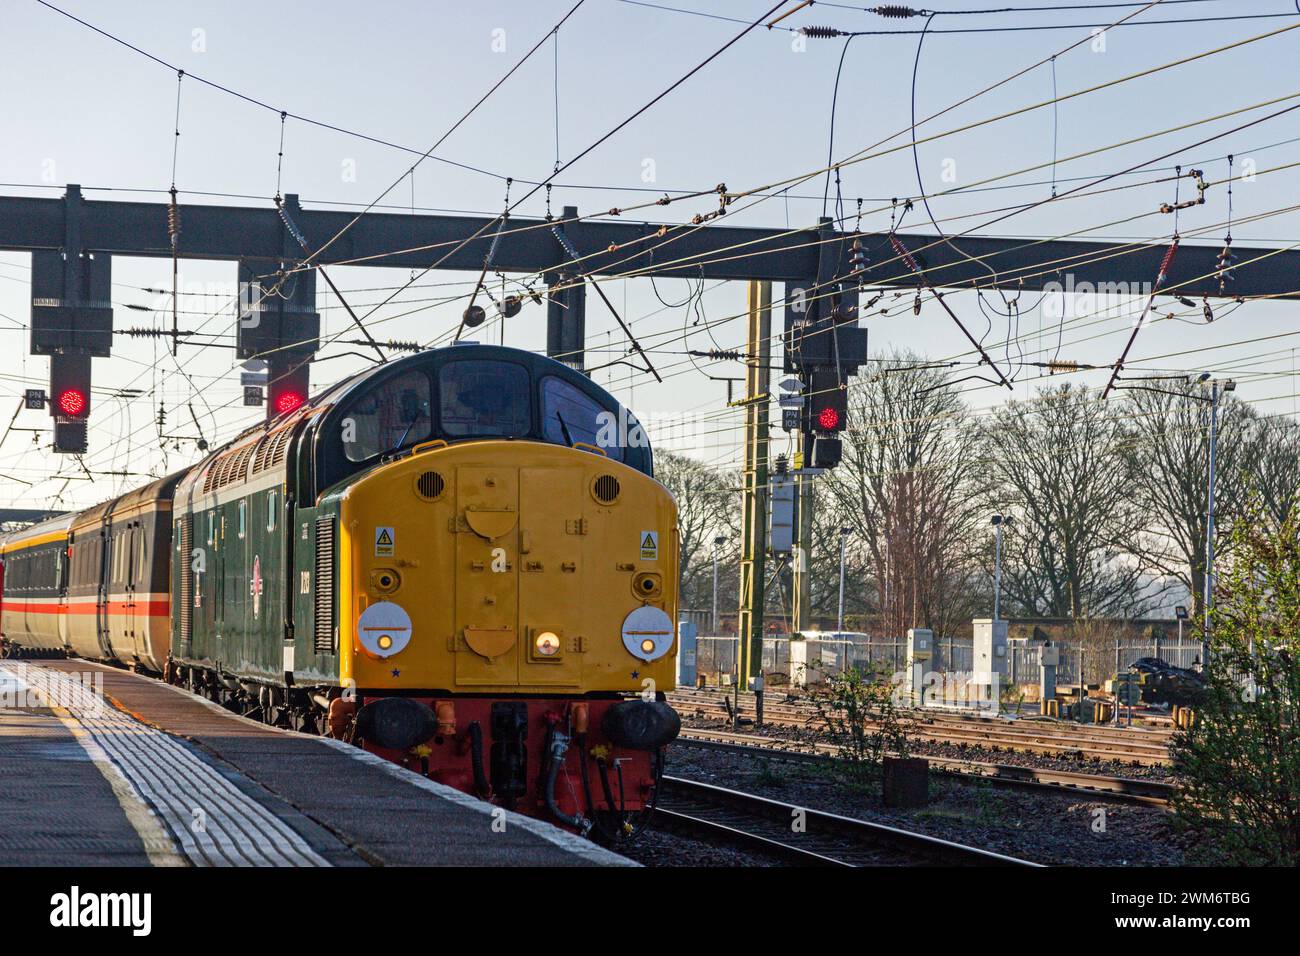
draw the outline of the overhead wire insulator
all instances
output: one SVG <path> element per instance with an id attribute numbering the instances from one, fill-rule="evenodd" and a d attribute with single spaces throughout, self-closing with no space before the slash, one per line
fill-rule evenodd
<path id="1" fill-rule="evenodd" d="M 302 248 L 307 249 L 308 244 L 305 235 L 289 215 L 282 203 L 277 206 L 277 211 L 290 234 Z"/>
<path id="2" fill-rule="evenodd" d="M 554 223 L 551 228 L 553 234 L 571 260 L 575 262 L 582 258 L 573 244 L 559 223 Z"/>
<path id="3" fill-rule="evenodd" d="M 804 36 L 809 38 L 824 39 L 829 39 L 843 36 L 844 32 L 836 28 L 820 26 L 802 26 L 799 32 Z"/>
<path id="4" fill-rule="evenodd" d="M 181 228 L 181 219 L 179 207 L 176 198 L 176 190 L 171 190 L 171 201 L 168 207 L 167 215 L 169 240 L 174 251 L 177 247 Z"/>
<path id="5" fill-rule="evenodd" d="M 849 265 L 851 274 L 856 274 L 859 278 L 859 286 L 861 286 L 862 273 L 867 270 L 869 261 L 867 255 L 860 238 L 854 238 L 850 248 Z"/>
<path id="6" fill-rule="evenodd" d="M 903 5 L 883 5 L 869 8 L 870 12 L 885 18 L 903 19 L 930 15 L 931 11 L 914 9 Z"/>

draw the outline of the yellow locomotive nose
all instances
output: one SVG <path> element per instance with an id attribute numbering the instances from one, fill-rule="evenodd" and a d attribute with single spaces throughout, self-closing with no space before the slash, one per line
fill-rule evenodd
<path id="1" fill-rule="evenodd" d="M 664 692 L 675 684 L 674 660 L 677 568 L 676 508 L 667 490 L 649 475 L 590 451 L 536 441 L 439 443 L 377 469 L 356 483 L 342 503 L 340 525 L 350 540 L 344 551 L 356 565 L 344 571 L 355 583 L 357 605 L 341 615 L 354 628 L 351 678 L 362 688 L 434 689 L 453 694 L 537 694 L 642 693 L 647 680 Z M 380 578 L 400 576 L 400 587 L 385 589 Z"/>

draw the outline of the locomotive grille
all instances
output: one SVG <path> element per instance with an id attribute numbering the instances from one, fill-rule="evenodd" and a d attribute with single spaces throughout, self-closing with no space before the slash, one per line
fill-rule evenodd
<path id="1" fill-rule="evenodd" d="M 191 645 L 194 574 L 191 568 L 192 532 L 193 517 L 185 514 L 178 523 L 180 543 L 178 566 L 179 570 L 180 630 L 180 646 L 182 654 L 189 654 Z"/>
<path id="2" fill-rule="evenodd" d="M 618 479 L 612 475 L 605 474 L 598 477 L 594 482 L 593 491 L 594 497 L 599 501 L 605 504 L 613 503 L 619 496 L 621 488 Z"/>
<path id="3" fill-rule="evenodd" d="M 445 481 L 440 473 L 433 471 L 425 471 L 418 477 L 416 486 L 419 496 L 430 501 L 434 500 L 441 496 L 445 488 Z"/>
<path id="4" fill-rule="evenodd" d="M 331 516 L 316 519 L 315 558 L 314 630 L 314 648 L 317 653 L 334 653 L 334 571 L 335 529 L 334 520 Z"/>

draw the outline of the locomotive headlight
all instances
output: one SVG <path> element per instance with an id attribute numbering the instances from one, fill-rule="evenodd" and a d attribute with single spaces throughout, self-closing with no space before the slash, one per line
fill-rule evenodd
<path id="1" fill-rule="evenodd" d="M 555 633 L 548 631 L 543 631 L 536 636 L 535 641 L 535 648 L 537 655 L 545 657 L 551 657 L 558 653 L 560 646 L 560 642 L 559 638 Z"/>
<path id="2" fill-rule="evenodd" d="M 636 658 L 648 662 L 658 660 L 669 653 L 674 643 L 674 630 L 672 621 L 668 614 L 661 609 L 652 605 L 644 605 L 635 609 L 625 618 L 622 628 L 622 640 L 626 650 Z"/>

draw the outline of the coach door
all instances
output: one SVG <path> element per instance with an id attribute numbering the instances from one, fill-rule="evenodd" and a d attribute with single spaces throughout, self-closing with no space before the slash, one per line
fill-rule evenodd
<path id="1" fill-rule="evenodd" d="M 144 659 L 147 655 L 142 647 L 141 628 L 143 622 L 140 618 L 138 604 L 138 582 L 142 572 L 143 561 L 140 552 L 144 533 L 139 519 L 129 522 L 127 533 L 127 571 L 124 590 L 125 608 L 124 625 L 125 635 L 136 659 Z"/>
<path id="2" fill-rule="evenodd" d="M 113 568 L 114 542 L 111 536 L 110 517 L 106 514 L 101 521 L 99 531 L 100 546 L 99 551 L 99 569 L 96 596 L 95 614 L 97 643 L 104 657 L 111 657 L 109 598 Z"/>

